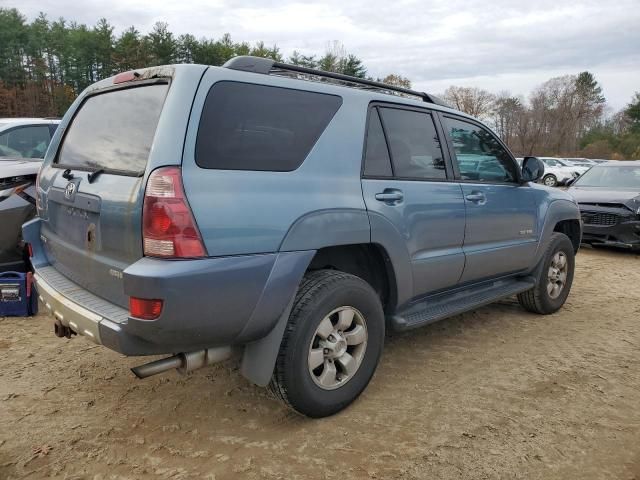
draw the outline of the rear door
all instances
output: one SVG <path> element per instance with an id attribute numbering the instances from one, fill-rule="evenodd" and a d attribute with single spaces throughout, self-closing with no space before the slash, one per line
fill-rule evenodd
<path id="1" fill-rule="evenodd" d="M 520 183 L 517 163 L 510 153 L 490 131 L 478 123 L 452 115 L 442 115 L 443 127 L 447 135 L 455 172 L 463 192 L 466 209 L 466 223 L 464 239 L 464 250 L 466 261 L 461 283 L 470 282 L 512 273 L 530 267 L 537 245 L 537 206 L 534 192 L 528 184 Z"/>
<path id="2" fill-rule="evenodd" d="M 451 182 L 452 172 L 443 152 L 438 124 L 430 111 L 396 106 L 379 105 L 370 107 L 362 185 L 366 205 L 369 212 L 383 216 L 394 225 L 406 247 L 411 261 L 414 297 L 456 285 L 459 279 L 464 265 L 463 243 L 465 220 L 464 202 L 459 184 Z M 376 232 L 372 230 L 372 241 L 376 243 Z"/>
<path id="3" fill-rule="evenodd" d="M 88 290 L 126 308 L 127 300 L 122 289 L 122 270 L 142 257 L 141 230 L 141 214 L 144 175 L 169 87 L 168 81 L 155 80 L 118 88 L 109 88 L 84 98 L 65 130 L 58 150 L 52 162 L 43 169 L 40 180 L 42 229 L 41 235 L 50 262 L 61 273 Z"/>

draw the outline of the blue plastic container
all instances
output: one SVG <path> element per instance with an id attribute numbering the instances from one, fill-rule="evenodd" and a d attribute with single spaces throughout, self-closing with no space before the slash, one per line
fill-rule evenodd
<path id="1" fill-rule="evenodd" d="M 4 272 L 0 274 L 0 317 L 7 316 L 30 316 L 37 313 L 37 295 L 33 285 L 31 272 L 26 273 L 16 272 Z"/>

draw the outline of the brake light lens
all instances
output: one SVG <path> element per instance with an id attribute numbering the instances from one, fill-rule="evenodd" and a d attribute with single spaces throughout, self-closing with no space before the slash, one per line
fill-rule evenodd
<path id="1" fill-rule="evenodd" d="M 143 212 L 143 245 L 144 255 L 165 258 L 197 258 L 206 256 L 206 251 L 200 234 L 185 196 L 181 176 L 181 170 L 177 167 L 164 167 L 154 171 L 149 177 L 145 193 Z"/>
<path id="2" fill-rule="evenodd" d="M 116 75 L 113 80 L 113 84 L 118 84 L 134 80 L 141 75 L 137 73 L 139 72 L 131 71 L 126 71 L 128 72 L 123 72 Z"/>
<path id="3" fill-rule="evenodd" d="M 158 299 L 145 299 L 134 297 L 130 297 L 129 304 L 130 315 L 133 317 L 145 320 L 154 320 L 158 318 L 162 311 L 163 301 Z"/>

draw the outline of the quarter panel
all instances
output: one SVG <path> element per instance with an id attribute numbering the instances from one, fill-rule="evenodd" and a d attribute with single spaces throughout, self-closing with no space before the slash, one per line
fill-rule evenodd
<path id="1" fill-rule="evenodd" d="M 312 215 L 307 219 L 302 219 L 311 212 L 319 212 L 329 209 L 344 212 L 365 210 L 359 179 L 367 101 L 366 97 L 345 93 L 340 89 L 327 88 L 314 82 L 302 82 L 275 76 L 262 75 L 217 68 L 209 68 L 197 93 L 188 129 L 183 160 L 183 179 L 186 193 L 209 255 L 215 256 L 274 252 L 280 250 L 315 248 L 313 243 L 307 243 L 299 227 L 293 225 L 298 221 L 314 229 L 322 228 L 325 217 Z M 300 167 L 292 172 L 215 170 L 199 168 L 195 162 L 195 142 L 202 109 L 209 89 L 220 79 L 297 89 L 343 94 L 343 103 Z M 363 238 L 363 224 L 361 215 L 353 226 L 355 238 Z M 349 234 L 344 230 L 339 236 L 346 238 Z M 291 237 L 283 243 L 291 228 Z"/>

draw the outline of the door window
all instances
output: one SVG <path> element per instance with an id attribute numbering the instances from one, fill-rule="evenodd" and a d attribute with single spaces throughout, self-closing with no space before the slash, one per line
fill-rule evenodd
<path id="1" fill-rule="evenodd" d="M 467 180 L 492 183 L 514 182 L 518 180 L 516 165 L 513 161 L 511 155 L 489 131 L 477 125 L 456 119 L 444 117 L 445 127 L 448 131 L 452 141 L 462 180 Z"/>
<path id="2" fill-rule="evenodd" d="M 377 109 L 373 107 L 369 114 L 369 123 L 367 136 L 365 160 L 365 168 L 364 172 L 365 176 L 384 177 L 388 177 L 392 176 L 392 171 L 390 158 L 383 130 Z"/>
<path id="3" fill-rule="evenodd" d="M 50 140 L 50 133 L 47 125 L 34 125 L 30 126 L 18 127 L 0 135 L 0 156 L 11 156 L 27 158 L 43 158 Z"/>
<path id="4" fill-rule="evenodd" d="M 445 163 L 440 143 L 432 116 L 428 113 L 392 108 L 379 108 L 391 153 L 394 175 L 401 178 L 420 179 L 446 179 Z"/>

